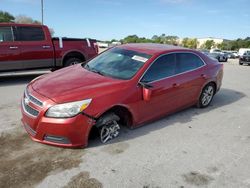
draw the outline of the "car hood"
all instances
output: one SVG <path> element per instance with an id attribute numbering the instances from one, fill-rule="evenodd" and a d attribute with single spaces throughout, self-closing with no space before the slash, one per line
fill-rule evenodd
<path id="1" fill-rule="evenodd" d="M 40 77 L 36 80 L 30 84 L 33 89 L 40 94 L 52 100 L 57 103 L 61 103 L 75 101 L 99 96 L 105 93 L 106 94 L 113 92 L 117 89 L 116 85 L 120 85 L 121 90 L 121 83 L 125 88 L 127 81 L 115 79 L 103 76 L 96 73 L 91 72 L 85 69 L 81 65 L 77 65 L 71 66 Z"/>

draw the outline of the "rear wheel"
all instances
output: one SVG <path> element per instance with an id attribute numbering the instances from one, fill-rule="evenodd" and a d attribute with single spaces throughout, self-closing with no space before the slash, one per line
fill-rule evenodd
<path id="1" fill-rule="evenodd" d="M 211 102 L 215 93 L 215 88 L 214 84 L 210 83 L 206 85 L 203 89 L 199 99 L 198 106 L 198 107 L 203 108 L 208 107 Z"/>
<path id="2" fill-rule="evenodd" d="M 239 60 L 239 65 L 243 65 L 244 64 L 240 61 Z"/>
<path id="3" fill-rule="evenodd" d="M 96 126 L 98 127 L 99 131 L 100 141 L 103 143 L 105 143 L 117 137 L 121 133 L 119 132 L 120 128 L 119 122 L 120 118 L 117 115 L 113 113 L 109 113 L 100 118 L 97 122 Z"/>
<path id="4" fill-rule="evenodd" d="M 83 62 L 78 58 L 70 58 L 66 60 L 64 64 L 64 68 L 65 67 L 77 64 Z"/>

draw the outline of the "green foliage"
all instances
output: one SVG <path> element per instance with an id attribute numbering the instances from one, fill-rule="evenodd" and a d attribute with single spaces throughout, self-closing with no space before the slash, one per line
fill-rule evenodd
<path id="1" fill-rule="evenodd" d="M 13 22 L 15 18 L 14 16 L 7 12 L 1 11 L 0 12 L 0 23 L 5 22 Z"/>
<path id="2" fill-rule="evenodd" d="M 178 39 L 180 39 L 176 36 L 167 36 L 164 34 L 163 34 L 159 36 L 155 35 L 150 39 L 143 37 L 139 37 L 136 35 L 130 35 L 121 40 L 122 43 L 155 43 L 166 44 L 177 45 L 178 43 Z M 113 41 L 112 39 L 111 43 Z"/>
<path id="3" fill-rule="evenodd" d="M 201 48 L 210 50 L 211 48 L 215 47 L 215 42 L 212 40 L 207 40 L 201 47 Z"/>
<path id="4" fill-rule="evenodd" d="M 238 50 L 240 48 L 250 48 L 250 38 L 248 37 L 244 39 L 240 39 L 229 41 L 225 41 L 219 45 L 217 45 L 218 48 L 222 50 Z"/>
<path id="5" fill-rule="evenodd" d="M 191 39 L 193 38 L 184 38 L 182 41 L 182 45 L 187 48 L 189 48 L 196 49 L 198 45 L 198 40 L 195 38 Z"/>
<path id="6" fill-rule="evenodd" d="M 27 24 L 39 24 L 39 25 L 42 23 L 36 20 L 34 20 L 30 17 L 24 15 L 20 15 L 15 17 L 15 21 L 16 23 Z"/>

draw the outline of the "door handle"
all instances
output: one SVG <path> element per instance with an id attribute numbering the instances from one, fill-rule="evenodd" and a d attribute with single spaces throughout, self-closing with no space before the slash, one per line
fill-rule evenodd
<path id="1" fill-rule="evenodd" d="M 51 47 L 52 46 L 45 45 L 41 47 L 44 49 L 47 49 Z"/>
<path id="2" fill-rule="evenodd" d="M 18 49 L 18 47 L 16 46 L 10 46 L 9 49 Z"/>
<path id="3" fill-rule="evenodd" d="M 171 86 L 174 88 L 176 88 L 180 86 L 180 84 L 175 83 Z"/>
<path id="4" fill-rule="evenodd" d="M 201 77 L 205 79 L 207 79 L 207 75 L 205 74 L 201 74 Z"/>

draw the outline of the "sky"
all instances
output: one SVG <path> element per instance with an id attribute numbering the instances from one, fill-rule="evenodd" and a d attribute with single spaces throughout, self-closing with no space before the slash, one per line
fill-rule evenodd
<path id="1" fill-rule="evenodd" d="M 129 35 L 135 34 L 141 37 L 145 37 L 150 38 L 154 35 L 160 35 L 164 33 L 167 35 L 175 35 L 181 38 L 188 37 L 200 38 L 207 37 L 211 37 L 229 39 L 245 38 L 250 36 L 250 0 L 156 0 L 44 0 L 44 24 L 55 30 L 55 36 L 77 37 L 82 38 L 88 37 L 102 40 L 121 39 Z M 15 16 L 20 15 L 25 15 L 37 20 L 41 20 L 41 0 L 0 0 L 0 10 L 7 11 Z"/>

